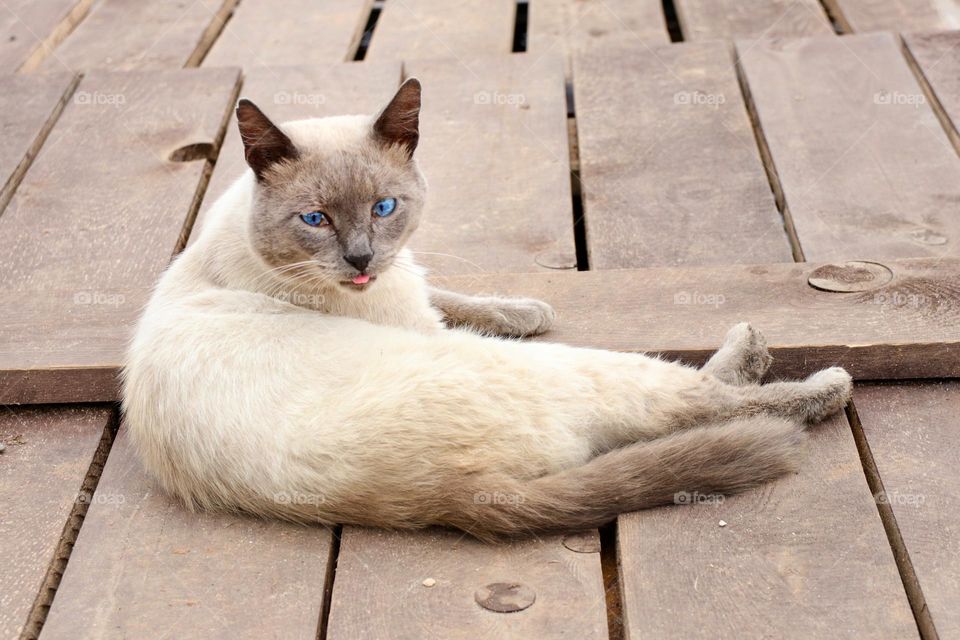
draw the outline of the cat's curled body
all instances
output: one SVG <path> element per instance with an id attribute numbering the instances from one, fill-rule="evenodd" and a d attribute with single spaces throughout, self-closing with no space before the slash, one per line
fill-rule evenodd
<path id="1" fill-rule="evenodd" d="M 145 464 L 166 490 L 195 507 L 232 509 L 307 522 L 366 524 L 385 527 L 455 526 L 482 537 L 593 527 L 622 512 L 672 501 L 678 491 L 738 491 L 795 469 L 804 425 L 840 409 L 850 396 L 850 378 L 841 368 L 822 371 L 801 382 L 758 384 L 770 363 L 762 337 L 746 324 L 732 329 L 723 348 L 700 370 L 644 356 L 504 339 L 489 334 L 520 335 L 542 332 L 553 319 L 549 306 L 534 300 L 467 297 L 430 288 L 403 245 L 419 219 L 425 186 L 412 156 L 417 144 L 418 83 L 408 82 L 378 118 L 355 116 L 302 121 L 277 128 L 250 103 L 241 102 L 238 115 L 250 170 L 212 206 L 200 238 L 175 260 L 161 280 L 137 328 L 124 371 L 123 405 L 127 429 Z M 397 210 L 382 218 L 369 211 L 388 196 Z M 321 225 L 305 224 L 300 212 L 323 212 Z"/>

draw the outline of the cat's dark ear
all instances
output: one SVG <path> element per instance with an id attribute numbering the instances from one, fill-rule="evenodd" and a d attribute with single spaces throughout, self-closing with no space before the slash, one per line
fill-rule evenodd
<path id="1" fill-rule="evenodd" d="M 419 115 L 421 103 L 421 84 L 416 78 L 410 78 L 404 82 L 390 102 L 379 115 L 374 123 L 373 130 L 375 137 L 386 145 L 399 145 L 407 151 L 409 158 L 413 155 L 419 140 Z"/>
<path id="2" fill-rule="evenodd" d="M 294 144 L 254 103 L 246 99 L 240 99 L 236 111 L 239 129 L 244 146 L 246 161 L 255 173 L 258 179 L 262 178 L 266 170 L 272 165 L 283 160 L 291 160 L 297 158 L 299 154 Z"/>

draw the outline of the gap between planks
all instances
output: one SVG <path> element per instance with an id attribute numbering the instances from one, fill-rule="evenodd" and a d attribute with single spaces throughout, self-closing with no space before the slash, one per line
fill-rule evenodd
<path id="1" fill-rule="evenodd" d="M 110 418 L 105 426 L 99 443 L 78 492 L 78 496 L 66 521 L 57 546 L 20 636 L 20 640 L 36 640 L 39 636 L 67 565 L 74 545 L 90 505 L 112 445 L 118 424 L 118 409 L 114 408 L 110 413 Z"/>
<path id="2" fill-rule="evenodd" d="M 0 191 L 0 215 L 2 215 L 24 177 L 46 141 L 50 133 L 60 117 L 65 107 L 73 96 L 81 78 L 80 74 L 75 74 L 66 88 L 28 150 L 3 187 Z"/>
<path id="3" fill-rule="evenodd" d="M 211 21 L 203 32 L 199 41 L 184 65 L 184 68 L 199 67 L 223 31 L 241 0 L 224 0 L 219 10 L 212 17 Z"/>
<path id="4" fill-rule="evenodd" d="M 867 483 L 873 496 L 890 546 L 922 640 L 937 640 L 939 636 L 936 630 L 911 559 L 891 505 L 877 497 L 887 494 L 885 488 L 855 405 L 855 400 L 851 400 L 845 409 Z"/>
<path id="5" fill-rule="evenodd" d="M 94 3 L 94 0 L 79 0 L 62 20 L 53 28 L 48 36 L 42 40 L 34 51 L 19 67 L 17 73 L 27 74 L 35 70 L 53 53 L 57 46 L 65 40 L 86 17 Z"/>

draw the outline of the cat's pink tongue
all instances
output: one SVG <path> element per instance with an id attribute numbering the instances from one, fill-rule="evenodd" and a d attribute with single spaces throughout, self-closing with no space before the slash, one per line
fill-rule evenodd
<path id="1" fill-rule="evenodd" d="M 355 276 L 352 280 L 352 282 L 359 285 L 362 284 L 366 284 L 370 280 L 370 276 L 365 274 Z"/>

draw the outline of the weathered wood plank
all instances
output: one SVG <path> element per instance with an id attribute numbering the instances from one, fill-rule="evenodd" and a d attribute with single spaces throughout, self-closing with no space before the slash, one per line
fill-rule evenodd
<path id="1" fill-rule="evenodd" d="M 211 45 L 237 0 L 196 0 L 189 2 L 144 2 L 140 0 L 100 0 L 87 17 L 41 65 L 41 69 L 86 71 L 94 69 L 128 70 L 177 68 L 197 65 Z"/>
<path id="2" fill-rule="evenodd" d="M 31 71 L 36 68 L 87 14 L 94 0 L 5 0 L 0 15 L 0 72 Z"/>
<path id="3" fill-rule="evenodd" d="M 833 30 L 818 0 L 675 0 L 677 16 L 685 40 L 689 40 L 808 36 L 833 34 Z"/>
<path id="4" fill-rule="evenodd" d="M 690 506 L 661 508 L 622 516 L 618 522 L 618 544 L 627 638 L 801 637 L 806 638 L 905 638 L 917 636 L 915 624 L 846 419 L 841 415 L 812 429 L 809 452 L 799 473 L 743 494 L 732 496 L 678 494 L 677 501 Z"/>
<path id="5" fill-rule="evenodd" d="M 329 530 L 224 514 L 194 513 L 161 493 L 144 474 L 122 427 L 114 444 L 43 629 L 42 638 L 151 638 L 161 633 L 177 638 L 316 638 L 331 557 L 332 536 Z"/>
<path id="6" fill-rule="evenodd" d="M 908 60 L 914 66 L 935 98 L 935 109 L 956 149 L 960 152 L 960 87 L 960 31 L 930 32 L 907 34 L 903 36 L 907 49 Z"/>
<path id="7" fill-rule="evenodd" d="M 195 210 L 204 181 L 205 161 L 173 162 L 170 156 L 180 148 L 216 149 L 236 94 L 237 70 L 205 69 L 142 73 L 91 72 L 83 79 L 0 220 L 0 255 L 5 256 L 0 285 L 8 297 L 0 314 L 5 329 L 0 335 L 0 403 L 43 397 L 56 401 L 66 390 L 58 386 L 75 373 L 103 385 L 105 364 L 114 367 L 129 329 L 156 279 L 180 243 L 184 226 Z M 81 394 L 74 401 L 95 401 L 103 396 Z"/>
<path id="8" fill-rule="evenodd" d="M 571 538 L 566 547 L 562 537 L 535 539 L 496 546 L 486 545 L 458 532 L 433 530 L 409 534 L 345 526 L 341 544 L 327 637 L 336 640 L 444 637 L 451 640 L 484 637 L 537 638 L 607 638 L 604 591 L 600 568 L 599 541 L 595 531 Z M 475 601 L 475 593 L 490 583 L 518 583 L 534 591 L 534 603 L 521 611 L 502 613 L 483 608 Z"/>
<path id="9" fill-rule="evenodd" d="M 62 537 L 67 536 L 71 541 L 82 515 L 83 501 L 87 499 L 89 486 L 85 481 L 92 465 L 101 465 L 106 458 L 111 413 L 109 408 L 89 406 L 54 408 L 19 408 L 0 411 L 0 441 L 7 445 L 0 458 L 0 550 L 3 560 L 0 565 L 0 638 L 18 638 L 26 629 L 28 637 L 35 634 L 40 608 L 48 603 L 49 580 L 60 574 L 64 563 Z"/>
<path id="10" fill-rule="evenodd" d="M 203 66 L 240 66 L 246 69 L 254 67 L 309 64 L 329 64 L 351 60 L 372 7 L 372 0 L 286 0 L 279 6 L 275 0 L 244 0 L 239 5 L 224 29 L 203 61 Z"/>
<path id="11" fill-rule="evenodd" d="M 876 499 L 891 509 L 930 616 L 940 638 L 960 637 L 960 556 L 953 551 L 960 536 L 960 497 L 957 492 L 960 480 L 957 462 L 960 457 L 957 435 L 960 430 L 960 383 L 953 381 L 889 385 L 858 385 L 855 395 L 856 410 L 883 486 Z"/>
<path id="12" fill-rule="evenodd" d="M 765 332 L 776 359 L 773 374 L 796 377 L 832 365 L 846 366 L 858 379 L 897 379 L 923 377 L 960 377 L 960 259 L 946 258 L 887 262 L 891 281 L 866 291 L 843 293 L 818 290 L 808 285 L 810 274 L 823 272 L 817 264 L 783 264 L 515 274 L 488 274 L 435 278 L 436 283 L 463 292 L 534 296 L 549 301 L 560 315 L 555 328 L 540 339 L 575 345 L 625 351 L 657 352 L 692 363 L 702 363 L 721 343 L 727 329 L 738 321 L 751 321 Z M 61 312 L 75 294 L 75 290 L 45 290 L 44 295 L 0 290 L 5 303 L 4 321 L 15 338 L 0 345 L 0 403 L 34 403 L 117 399 L 115 380 L 127 336 L 126 322 L 134 321 L 140 304 L 149 294 L 149 285 L 136 290 L 98 290 L 102 296 L 123 295 L 125 300 L 110 316 L 87 304 L 70 308 L 70 322 L 47 323 L 40 335 L 30 332 L 29 324 Z M 58 367 L 24 367 L 25 355 L 56 362 Z"/>
<path id="13" fill-rule="evenodd" d="M 401 67 L 399 62 L 333 64 L 329 66 L 304 66 L 255 68 L 247 72 L 243 84 L 242 95 L 252 100 L 275 122 L 334 115 L 364 113 L 373 114 L 387 104 L 399 85 L 401 77 Z M 229 186 L 247 170 L 242 143 L 237 127 L 235 114 L 231 114 L 225 137 L 198 216 L 193 226 L 191 241 L 197 237 L 211 205 Z"/>
<path id="14" fill-rule="evenodd" d="M 412 245 L 420 261 L 441 274 L 567 269 L 576 267 L 562 62 L 558 57 L 517 54 L 507 57 L 489 57 L 475 62 L 468 73 L 458 61 L 415 61 L 404 66 L 407 75 L 421 78 L 424 90 L 420 145 L 416 154 L 430 186 L 427 209 Z"/>
<path id="15" fill-rule="evenodd" d="M 721 264 L 791 261 L 790 248 L 758 150 L 733 67 L 731 49 L 721 41 L 652 47 L 637 45 L 574 55 L 574 67 L 580 170 L 590 268 L 605 269 L 650 266 Z"/>
<path id="16" fill-rule="evenodd" d="M 72 74 L 61 73 L 44 76 L 31 76 L 13 75 L 0 77 L 0 130 L 4 143 L 0 155 L 0 215 L 8 203 L 21 179 L 30 165 L 60 114 L 74 86 L 76 79 Z"/>
<path id="17" fill-rule="evenodd" d="M 845 32 L 936 30 L 956 29 L 960 27 L 960 4 L 955 0 L 823 0 Z"/>
<path id="18" fill-rule="evenodd" d="M 660 0 L 538 0 L 530 4 L 528 19 L 528 39 L 527 50 L 536 56 L 561 53 L 568 62 L 571 53 L 603 49 L 617 44 L 651 45 L 668 44 L 670 40 Z"/>
<path id="19" fill-rule="evenodd" d="M 956 255 L 960 246 L 960 216 L 954 215 L 960 199 L 960 162 L 902 54 L 897 38 L 890 34 L 880 33 L 840 38 L 826 37 L 738 43 L 738 50 L 761 127 L 775 167 L 786 208 L 793 221 L 806 260 L 880 259 Z"/>
<path id="20" fill-rule="evenodd" d="M 365 58 L 369 60 L 453 59 L 463 64 L 469 64 L 475 56 L 487 54 L 509 54 L 512 49 L 516 5 L 514 0 L 486 0 L 479 2 L 472 0 L 404 0 L 394 3 L 385 3 Z M 464 74 L 469 74 L 468 70 L 460 67 Z"/>

